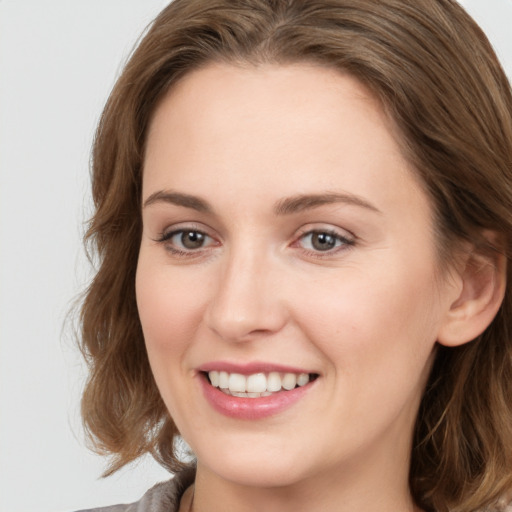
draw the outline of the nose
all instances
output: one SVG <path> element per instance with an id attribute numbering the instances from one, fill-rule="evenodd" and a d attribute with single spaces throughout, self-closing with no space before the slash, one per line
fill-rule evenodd
<path id="1" fill-rule="evenodd" d="M 287 311 L 281 298 L 283 294 L 282 281 L 282 272 L 271 262 L 271 258 L 266 258 L 251 249 L 234 252 L 221 263 L 221 270 L 218 275 L 215 284 L 215 290 L 205 313 L 205 320 L 210 329 L 223 339 L 232 342 L 248 341 L 257 338 L 274 334 L 283 328 L 287 320 Z"/>

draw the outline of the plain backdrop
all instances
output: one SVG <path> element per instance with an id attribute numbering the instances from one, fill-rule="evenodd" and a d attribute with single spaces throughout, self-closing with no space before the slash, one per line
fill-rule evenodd
<path id="1" fill-rule="evenodd" d="M 90 277 L 90 270 L 81 245 L 85 219 L 90 215 L 88 160 L 94 127 L 116 76 L 142 30 L 168 1 L 161 0 L 0 0 L 0 512 L 60 512 L 135 500 L 155 482 L 170 476 L 148 458 L 108 479 L 99 479 L 105 461 L 85 449 L 78 410 L 79 397 L 84 378 L 84 368 L 65 320 L 74 299 Z M 508 72 L 512 77 L 512 0 L 466 0 L 462 2 L 488 33 Z"/>

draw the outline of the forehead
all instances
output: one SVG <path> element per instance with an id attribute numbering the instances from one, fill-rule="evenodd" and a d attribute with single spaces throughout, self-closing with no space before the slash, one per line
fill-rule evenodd
<path id="1" fill-rule="evenodd" d="M 179 187 L 198 194 L 211 194 L 214 190 L 220 197 L 231 189 L 240 195 L 244 190 L 254 195 L 276 196 L 304 193 L 314 189 L 345 191 L 364 196 L 379 195 L 391 201 L 402 192 L 396 187 L 415 180 L 414 174 L 402 154 L 392 125 L 380 103 L 363 84 L 351 76 L 331 69 L 311 64 L 249 66 L 243 67 L 224 64 L 212 64 L 188 74 L 166 95 L 156 110 L 149 128 L 144 172 L 144 196 L 158 189 Z M 413 191 L 412 197 L 421 193 L 416 185 Z"/>
<path id="2" fill-rule="evenodd" d="M 333 127 L 339 122 L 345 124 L 351 122 L 350 132 L 366 130 L 364 120 L 377 121 L 385 127 L 386 137 L 391 135 L 393 124 L 384 113 L 382 106 L 369 89 L 352 76 L 323 66 L 305 63 L 278 65 L 239 66 L 211 62 L 208 66 L 190 72 L 174 85 L 159 104 L 152 118 L 148 133 L 149 148 L 162 134 L 164 125 L 167 130 L 177 129 L 185 136 L 205 137 L 205 141 L 230 135 L 234 142 L 245 135 L 249 136 L 259 131 L 286 128 L 279 136 L 282 141 L 292 129 L 297 135 L 301 132 L 313 136 L 315 131 L 329 129 L 329 122 Z M 238 130 L 242 126 L 247 130 L 242 133 Z"/>

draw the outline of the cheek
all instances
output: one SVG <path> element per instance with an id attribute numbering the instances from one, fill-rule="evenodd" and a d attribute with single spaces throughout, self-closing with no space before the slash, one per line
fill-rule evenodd
<path id="1" fill-rule="evenodd" d="M 192 334 L 202 317 L 202 304 L 204 300 L 204 292 L 181 273 L 171 271 L 171 267 L 153 263 L 141 256 L 137 270 L 136 283 L 136 293 L 138 310 L 148 351 L 175 351 L 188 340 L 192 339 Z"/>
<path id="2" fill-rule="evenodd" d="M 187 394 L 186 382 L 189 375 L 187 360 L 188 349 L 193 341 L 197 327 L 202 318 L 201 295 L 199 287 L 191 285 L 189 280 L 180 277 L 180 272 L 172 272 L 170 267 L 146 257 L 142 249 L 137 270 L 136 281 L 136 293 L 138 310 L 151 369 L 162 397 L 175 422 L 179 426 L 184 424 L 182 412 L 187 409 Z"/>
<path id="3" fill-rule="evenodd" d="M 302 323 L 302 328 L 335 365 L 337 371 L 363 379 L 388 378 L 403 378 L 405 373 L 418 374 L 426 366 L 435 343 L 441 309 L 438 304 L 432 273 L 421 266 L 406 273 L 397 269 L 394 273 L 392 265 L 382 265 L 386 272 L 371 272 L 369 265 L 364 273 L 353 269 L 339 278 L 318 282 L 309 291 L 296 316 Z"/>

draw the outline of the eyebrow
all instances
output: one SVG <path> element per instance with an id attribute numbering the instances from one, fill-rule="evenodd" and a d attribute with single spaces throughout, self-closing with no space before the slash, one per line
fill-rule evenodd
<path id="1" fill-rule="evenodd" d="M 317 194 L 301 194 L 280 200 L 275 204 L 273 209 L 275 214 L 279 216 L 285 216 L 326 205 L 339 203 L 363 208 L 378 213 L 382 213 L 379 209 L 359 196 L 347 193 L 321 193 Z M 167 203 L 192 209 L 204 213 L 213 213 L 213 208 L 209 205 L 207 201 L 196 196 L 172 191 L 161 190 L 152 194 L 144 201 L 143 208 L 159 202 Z"/>
<path id="2" fill-rule="evenodd" d="M 306 194 L 294 196 L 278 201 L 274 208 L 274 212 L 278 215 L 287 215 L 322 206 L 324 205 L 340 203 L 348 205 L 357 206 L 378 213 L 382 213 L 379 209 L 367 201 L 360 197 L 349 193 L 322 193 L 320 194 Z"/>
<path id="3" fill-rule="evenodd" d="M 196 196 L 170 191 L 161 190 L 150 195 L 145 201 L 143 205 L 143 208 L 156 203 L 162 202 L 193 209 L 205 213 L 212 213 L 212 209 L 206 201 Z"/>

